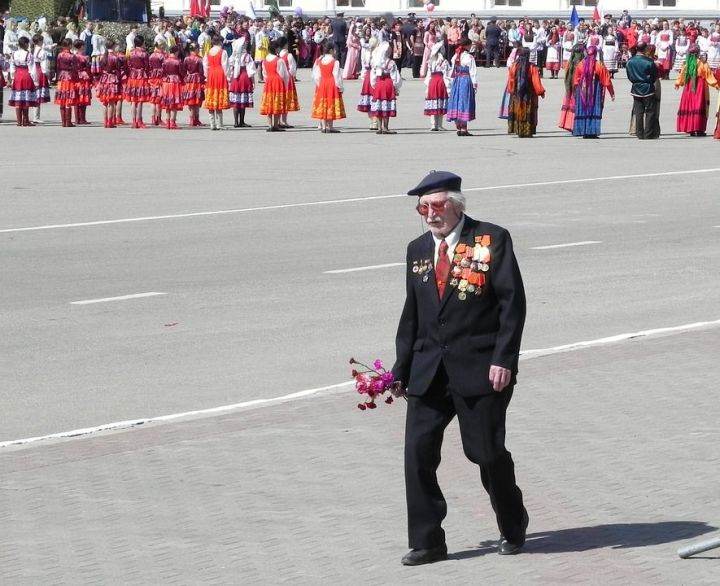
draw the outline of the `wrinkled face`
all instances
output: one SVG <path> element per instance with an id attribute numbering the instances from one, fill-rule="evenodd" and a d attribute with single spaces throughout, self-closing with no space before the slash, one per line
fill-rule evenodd
<path id="1" fill-rule="evenodd" d="M 454 201 L 449 199 L 447 192 L 439 192 L 420 196 L 417 208 L 419 213 L 424 216 L 425 222 L 433 235 L 439 238 L 443 238 L 447 236 L 457 224 L 461 217 L 462 212 Z"/>

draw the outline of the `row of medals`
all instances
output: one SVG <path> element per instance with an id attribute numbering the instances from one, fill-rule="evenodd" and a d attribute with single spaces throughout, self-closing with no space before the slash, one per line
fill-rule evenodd
<path id="1" fill-rule="evenodd" d="M 465 279 L 458 278 L 462 273 L 462 268 L 469 268 L 473 271 L 486 273 L 489 269 L 489 264 L 474 259 L 486 258 L 489 253 L 488 248 L 477 245 L 469 250 L 473 251 L 473 259 L 468 258 L 464 258 L 459 254 L 455 255 L 453 261 L 456 262 L 459 260 L 460 264 L 453 267 L 451 272 L 453 277 L 448 284 L 459 289 L 458 299 L 462 301 L 467 300 L 467 294 L 474 294 L 479 297 L 482 293 L 482 287 L 470 283 Z M 422 261 L 413 261 L 413 265 L 412 272 L 423 276 L 421 281 L 428 282 L 429 278 L 428 272 L 433 268 L 430 260 L 424 260 Z"/>

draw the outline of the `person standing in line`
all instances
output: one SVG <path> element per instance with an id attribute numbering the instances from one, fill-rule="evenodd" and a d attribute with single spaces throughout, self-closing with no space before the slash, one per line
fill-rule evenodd
<path id="1" fill-rule="evenodd" d="M 358 111 L 367 113 L 370 121 L 370 131 L 378 131 L 377 118 L 373 117 L 371 112 L 372 96 L 371 73 L 373 53 L 377 48 L 378 44 L 378 37 L 372 36 L 362 48 L 361 57 L 361 72 L 360 77 L 362 84 L 358 103 L 356 108 Z"/>
<path id="2" fill-rule="evenodd" d="M 12 83 L 12 90 L 9 105 L 16 108 L 16 116 L 17 126 L 29 127 L 34 125 L 29 120 L 29 108 L 37 106 L 36 81 L 36 70 L 33 55 L 30 49 L 30 42 L 25 36 L 17 40 L 18 48 L 12 53 L 9 72 Z"/>
<path id="3" fill-rule="evenodd" d="M 378 120 L 378 129 L 375 134 L 397 134 L 389 129 L 389 119 L 397 116 L 397 98 L 402 82 L 400 72 L 391 56 L 391 45 L 384 40 L 377 48 L 373 54 L 373 62 L 371 72 L 372 99 L 370 112 L 372 116 Z"/>
<path id="4" fill-rule="evenodd" d="M 425 81 L 426 89 L 426 95 L 424 112 L 425 116 L 431 117 L 431 131 L 437 131 L 444 130 L 442 123 L 443 117 L 447 114 L 448 106 L 450 79 L 450 65 L 443 55 L 442 52 L 444 45 L 442 41 L 438 41 L 432 48 Z"/>
<path id="5" fill-rule="evenodd" d="M 510 234 L 502 227 L 466 216 L 460 176 L 444 171 L 433 171 L 407 194 L 418 197 L 416 209 L 430 230 L 407 246 L 406 297 L 396 334 L 396 360 L 392 370 L 398 388 L 406 390 L 407 406 L 405 433 L 405 477 L 410 551 L 400 560 L 403 565 L 414 566 L 447 560 L 447 546 L 442 523 L 448 510 L 437 477 L 445 428 L 457 415 L 464 452 L 469 460 L 479 466 L 481 480 L 494 511 L 500 533 L 497 552 L 502 555 L 518 554 L 525 543 L 529 517 L 516 481 L 513 458 L 505 446 L 507 410 L 516 384 L 520 347 L 526 312 L 525 293 Z"/>
<path id="6" fill-rule="evenodd" d="M 509 108 L 508 125 L 508 134 L 515 134 L 522 139 L 535 136 L 538 119 L 538 97 L 544 98 L 545 90 L 540 79 L 538 67 L 530 63 L 528 49 L 522 49 L 520 55 L 509 70 L 507 89 L 511 97 Z"/>
<path id="7" fill-rule="evenodd" d="M 684 65 L 675 83 L 675 89 L 683 88 L 678 111 L 676 128 L 678 133 L 687 133 L 693 136 L 706 136 L 709 105 L 709 87 L 718 88 L 719 83 L 708 64 L 700 60 L 697 45 L 691 45 Z"/>
<path id="8" fill-rule="evenodd" d="M 148 56 L 144 48 L 145 40 L 142 35 L 136 35 L 134 42 L 135 45 L 129 56 L 127 61 L 128 69 L 128 77 L 126 83 L 124 84 L 125 100 L 132 104 L 132 128 L 139 129 L 144 129 L 146 126 L 143 121 L 143 104 L 151 100 L 151 94 L 148 80 L 149 74 L 149 65 Z"/>
<path id="9" fill-rule="evenodd" d="M 267 132 L 285 131 L 281 124 L 282 117 L 287 111 L 287 86 L 289 79 L 289 74 L 285 62 L 277 55 L 279 48 L 277 41 L 271 41 L 268 50 L 268 54 L 263 63 L 264 75 L 265 82 L 259 112 L 261 116 L 267 116 L 268 122 Z"/>
<path id="10" fill-rule="evenodd" d="M 573 82 L 575 88 L 575 115 L 573 129 L 573 135 L 585 138 L 598 138 L 601 132 L 602 115 L 604 104 L 605 90 L 609 93 L 613 102 L 615 98 L 613 85 L 608 71 L 602 63 L 597 60 L 597 47 L 589 46 L 586 50 L 586 58 L 576 67 Z"/>
<path id="11" fill-rule="evenodd" d="M 559 33 L 557 27 L 553 26 L 550 30 L 547 37 L 546 55 L 545 66 L 551 75 L 551 79 L 555 79 L 559 77 L 561 55 L 561 46 Z"/>
<path id="12" fill-rule="evenodd" d="M 184 104 L 182 95 L 184 78 L 185 74 L 183 62 L 179 58 L 179 48 L 176 44 L 169 48 L 167 57 L 164 59 L 162 68 L 163 72 L 160 99 L 160 107 L 167 112 L 166 128 L 169 130 L 179 130 L 176 122 L 177 118 L 177 113 L 183 109 Z"/>
<path id="13" fill-rule="evenodd" d="M 246 49 L 245 38 L 241 36 L 233 42 L 233 53 L 230 65 L 232 73 L 229 91 L 229 97 L 234 116 L 234 128 L 247 128 L 251 126 L 245 122 L 246 109 L 254 107 L 254 84 L 255 66 L 254 61 Z"/>
<path id="14" fill-rule="evenodd" d="M 346 116 L 342 94 L 343 90 L 343 80 L 339 62 L 335 58 L 333 45 L 325 40 L 322 47 L 323 56 L 315 62 L 312 74 L 316 87 L 311 117 L 320 121 L 320 132 L 325 133 L 336 133 L 341 132 L 333 126 L 335 120 L 344 119 Z"/>
<path id="15" fill-rule="evenodd" d="M 204 89 L 205 83 L 203 61 L 199 54 L 199 46 L 195 43 L 191 43 L 189 47 L 189 55 L 183 60 L 183 64 L 185 71 L 185 76 L 183 86 L 183 104 L 188 107 L 190 115 L 190 127 L 201 127 L 206 125 L 200 122 L 199 111 L 204 101 Z"/>
<path id="16" fill-rule="evenodd" d="M 57 78 L 54 103 L 59 106 L 61 115 L 61 123 L 63 127 L 72 127 L 76 126 L 72 122 L 72 109 L 78 104 L 77 89 L 77 62 L 71 51 L 73 41 L 67 38 L 61 44 L 61 51 L 56 58 Z"/>
<path id="17" fill-rule="evenodd" d="M 85 51 L 86 47 L 80 39 L 73 43 L 75 50 L 75 54 L 77 77 L 76 86 L 77 104 L 75 108 L 76 125 L 87 125 L 91 124 L 86 120 L 86 113 L 87 107 L 91 105 L 92 99 L 92 82 L 90 58 L 87 56 Z"/>
<path id="18" fill-rule="evenodd" d="M 35 114 L 33 120 L 33 124 L 42 124 L 43 122 L 40 117 L 42 104 L 51 102 L 50 91 L 50 85 L 48 77 L 49 71 L 48 63 L 49 63 L 48 55 L 44 48 L 44 41 L 41 34 L 35 34 L 33 37 L 33 54 L 37 81 L 36 85 L 37 99 L 37 106 L 35 109 Z M 2 72 L 0 72 L 0 77 L 2 77 Z"/>
<path id="19" fill-rule="evenodd" d="M 229 61 L 227 53 L 223 48 L 223 39 L 219 34 L 212 37 L 212 47 L 206 54 L 203 61 L 206 82 L 205 91 L 205 100 L 203 107 L 209 111 L 211 123 L 211 130 L 224 130 L 223 119 L 223 111 L 229 109 L 229 87 L 228 83 Z"/>
<path id="20" fill-rule="evenodd" d="M 115 53 L 116 44 L 114 40 L 110 39 L 107 43 L 106 48 L 107 50 L 101 61 L 101 75 L 97 87 L 96 94 L 99 101 L 103 104 L 104 124 L 104 128 L 116 128 L 117 115 L 116 108 L 118 102 L 122 97 L 123 61 L 119 55 Z"/>
<path id="21" fill-rule="evenodd" d="M 636 54 L 629 60 L 626 66 L 626 73 L 631 84 L 631 95 L 633 99 L 633 115 L 635 122 L 635 133 L 638 139 L 645 140 L 659 137 L 659 128 L 656 96 L 655 95 L 655 85 L 658 78 L 658 70 L 653 60 L 645 54 L 647 47 L 644 43 L 638 43 Z"/>
<path id="22" fill-rule="evenodd" d="M 295 79 L 297 68 L 297 63 L 292 53 L 288 51 L 288 41 L 286 37 L 280 37 L 277 41 L 279 49 L 278 55 L 283 61 L 288 72 L 288 80 L 286 86 L 286 98 L 285 111 L 281 117 L 280 127 L 285 129 L 294 128 L 288 122 L 288 112 L 298 112 L 300 107 Z"/>
<path id="23" fill-rule="evenodd" d="M 575 87 L 573 83 L 575 71 L 579 63 L 581 63 L 584 57 L 584 50 L 583 46 L 578 44 L 573 47 L 569 55 L 569 61 L 567 62 L 564 80 L 565 94 L 563 100 L 558 127 L 572 133 L 574 125 L 575 111 Z"/>
<path id="24" fill-rule="evenodd" d="M 471 41 L 466 37 L 462 37 L 451 60 L 452 80 L 448 105 L 447 120 L 455 123 L 457 136 L 471 136 L 467 128 L 469 122 L 475 119 L 476 107 L 476 96 L 477 84 L 475 59 L 470 53 Z"/>
<path id="25" fill-rule="evenodd" d="M 160 40 L 155 43 L 154 49 L 148 58 L 149 70 L 148 79 L 148 83 L 150 90 L 150 101 L 153 105 L 152 124 L 158 127 L 162 121 L 162 115 L 161 98 L 163 79 L 163 64 L 166 57 L 166 44 L 164 40 Z"/>

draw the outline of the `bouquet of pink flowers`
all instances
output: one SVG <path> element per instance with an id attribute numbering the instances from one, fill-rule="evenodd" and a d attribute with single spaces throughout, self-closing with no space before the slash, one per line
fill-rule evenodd
<path id="1" fill-rule="evenodd" d="M 372 367 L 366 365 L 352 358 L 349 361 L 351 365 L 356 365 L 362 368 L 362 370 L 353 367 L 351 374 L 355 381 L 355 390 L 361 395 L 365 395 L 368 399 L 357 404 L 359 410 L 373 409 L 377 407 L 375 402 L 377 398 L 382 396 L 387 392 L 389 393 L 383 401 L 388 404 L 392 404 L 395 398 L 402 397 L 406 399 L 404 390 L 401 385 L 400 381 L 395 381 L 394 375 L 383 367 L 383 361 L 378 359 L 374 361 Z"/>

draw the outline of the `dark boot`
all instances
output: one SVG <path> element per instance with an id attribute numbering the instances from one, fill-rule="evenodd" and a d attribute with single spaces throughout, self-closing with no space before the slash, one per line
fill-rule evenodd
<path id="1" fill-rule="evenodd" d="M 23 124 L 22 108 L 20 107 L 16 107 L 16 120 L 17 126 L 22 126 Z"/>
<path id="2" fill-rule="evenodd" d="M 240 114 L 241 110 L 237 108 L 233 108 L 234 122 L 234 127 L 237 128 L 241 127 L 240 118 Z"/>

